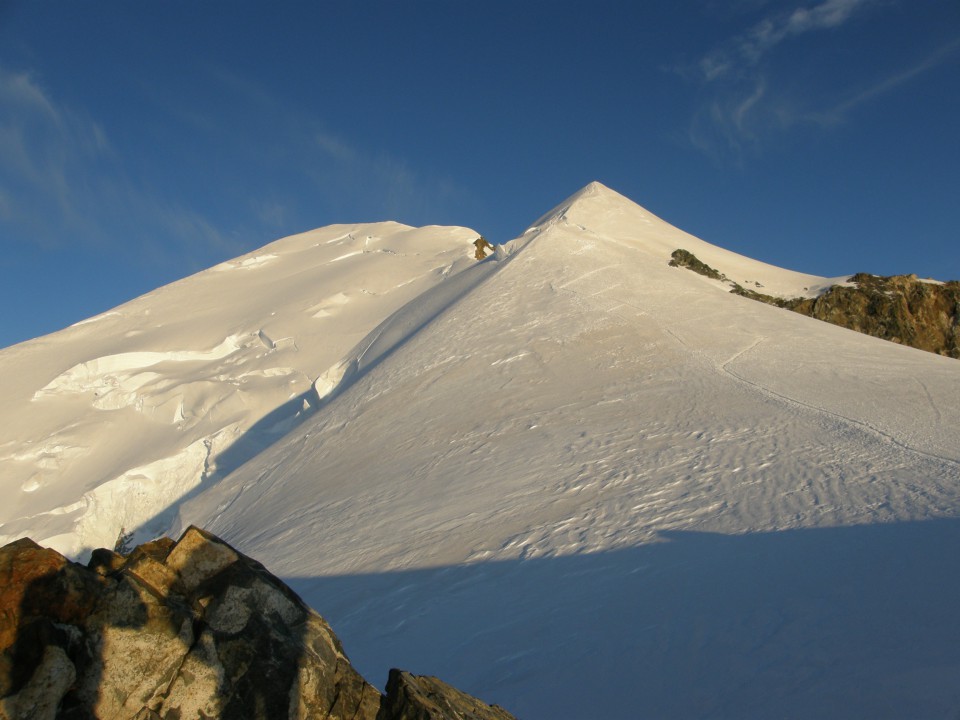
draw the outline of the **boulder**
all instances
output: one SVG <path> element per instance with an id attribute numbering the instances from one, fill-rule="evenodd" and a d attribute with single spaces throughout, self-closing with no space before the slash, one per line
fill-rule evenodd
<path id="1" fill-rule="evenodd" d="M 107 550 L 96 550 L 85 567 L 25 538 L 0 548 L 0 718 L 184 719 L 189 718 L 352 718 L 359 720 L 455 717 L 502 720 L 510 716 L 432 678 L 421 678 L 397 671 L 390 676 L 394 695 L 384 696 L 353 669 L 330 625 L 265 568 L 207 532 L 191 526 L 176 543 L 166 538 L 141 545 L 126 556 Z"/>

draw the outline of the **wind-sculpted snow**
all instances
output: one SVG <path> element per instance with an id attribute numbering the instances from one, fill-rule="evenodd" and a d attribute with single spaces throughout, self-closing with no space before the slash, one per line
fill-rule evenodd
<path id="1" fill-rule="evenodd" d="M 405 664 L 417 672 L 443 674 L 465 690 L 516 709 L 521 717 L 807 717 L 948 716 L 957 709 L 960 587 L 951 554 L 932 555 L 955 541 L 960 487 L 960 362 L 861 335 L 729 293 L 727 285 L 668 265 L 672 251 L 683 247 L 738 282 L 760 282 L 768 293 L 794 297 L 829 286 L 834 281 L 771 267 L 695 239 L 599 184 L 592 184 L 549 213 L 517 239 L 476 265 L 470 231 L 397 229 L 390 244 L 368 240 L 371 229 L 327 228 L 311 238 L 326 254 L 308 270 L 289 246 L 266 246 L 251 257 L 277 256 L 256 266 L 233 261 L 216 274 L 255 321 L 240 312 L 217 324 L 215 337 L 160 327 L 165 350 L 215 348 L 225 337 L 239 336 L 239 350 L 191 371 L 191 383 L 224 376 L 231 395 L 206 398 L 205 411 L 164 425 L 150 439 L 151 458 L 98 455 L 106 479 L 131 478 L 127 473 L 187 448 L 177 422 L 212 428 L 200 482 L 186 484 L 140 528 L 205 526 L 294 583 L 310 602 L 323 607 L 365 673 L 381 677 L 403 647 Z M 75 530 L 92 487 L 55 489 L 50 479 L 61 466 L 75 470 L 99 438 L 90 427 L 107 412 L 127 413 L 111 427 L 118 448 L 129 447 L 146 418 L 130 409 L 90 411 L 91 398 L 72 392 L 30 401 L 34 392 L 91 358 L 145 351 L 134 335 L 123 348 L 51 361 L 38 344 L 19 347 L 52 365 L 19 395 L 22 418 L 56 399 L 63 419 L 58 430 L 0 444 L 24 489 L 15 493 L 21 525 Z M 416 232 L 457 238 L 456 251 L 414 254 Z M 256 423 L 244 414 L 244 381 L 259 387 L 260 411 L 275 403 Z M 394 255 L 418 259 L 408 277 L 378 272 Z M 121 321 L 113 316 L 65 332 L 105 333 Z M 236 280 L 282 270 L 291 274 L 261 285 Z M 438 654 L 427 638 L 439 632 L 455 650 Z M 136 372 L 175 371 L 184 364 L 161 363 Z M 307 351 L 321 335 L 330 352 Z M 397 303 L 372 303 L 394 292 Z"/>
<path id="2" fill-rule="evenodd" d="M 0 412 L 0 473 L 7 502 L 0 510 L 0 542 L 25 534 L 74 556 L 83 556 L 87 547 L 112 545 L 121 530 L 137 530 L 136 541 L 166 530 L 177 503 L 250 458 L 317 408 L 313 382 L 391 313 L 431 287 L 473 265 L 475 232 L 462 228 L 413 228 L 393 222 L 367 225 L 334 226 L 288 238 L 157 291 L 63 331 L 0 352 L 0 385 L 6 401 Z"/>
<path id="3" fill-rule="evenodd" d="M 169 384 L 171 377 L 185 374 L 189 376 L 196 372 L 197 366 L 226 358 L 241 349 L 240 338 L 235 335 L 225 339 L 211 350 L 203 351 L 177 350 L 161 352 L 133 352 L 101 357 L 78 364 L 58 376 L 34 394 L 33 400 L 38 401 L 64 394 L 92 393 L 95 398 L 92 403 L 94 408 L 108 410 L 137 405 L 137 410 L 144 411 L 144 396 L 163 394 L 144 392 L 145 386 Z M 164 374 L 146 370 L 161 364 L 166 365 Z M 190 365 L 187 369 L 172 369 L 171 365 Z M 179 408 L 182 416 L 183 407 L 182 402 Z"/>

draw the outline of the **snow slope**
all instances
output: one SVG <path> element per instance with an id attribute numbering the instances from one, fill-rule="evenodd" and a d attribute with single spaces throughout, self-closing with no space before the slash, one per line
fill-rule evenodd
<path id="1" fill-rule="evenodd" d="M 525 718 L 955 717 L 960 710 L 960 363 L 871 338 L 728 293 L 729 287 L 669 264 L 670 252 L 683 247 L 741 284 L 761 282 L 765 293 L 810 294 L 831 283 L 729 253 L 679 231 L 611 190 L 594 182 L 481 264 L 463 264 L 475 233 L 461 229 L 429 230 L 456 247 L 433 245 L 407 273 L 416 280 L 398 300 L 352 315 L 359 306 L 358 284 L 376 277 L 342 228 L 314 231 L 349 245 L 309 268 L 288 254 L 305 277 L 269 298 L 237 273 L 265 272 L 289 256 L 282 243 L 228 264 L 236 280 L 217 287 L 247 302 L 255 321 L 212 322 L 222 308 L 177 285 L 159 290 L 201 314 L 194 328 L 216 326 L 218 332 L 192 336 L 175 326 L 149 344 L 122 345 L 86 329 L 114 316 L 64 332 L 81 333 L 98 351 L 50 359 L 60 334 L 16 348 L 34 354 L 24 365 L 46 364 L 19 398 L 11 418 L 30 417 L 45 401 L 72 413 L 53 436 L 22 435 L 0 443 L 6 463 L 21 474 L 11 490 L 25 507 L 47 487 L 46 515 L 6 522 L 2 533 L 61 533 L 75 547 L 116 531 L 126 489 L 95 508 L 98 485 L 57 485 L 53 471 L 81 464 L 103 417 L 124 411 L 99 462 L 120 469 L 133 487 L 125 423 L 142 418 L 165 390 L 218 373 L 262 371 L 261 356 L 289 352 L 278 366 L 292 367 L 293 351 L 282 351 L 278 337 L 293 337 L 307 360 L 303 335 L 310 324 L 343 313 L 342 334 L 307 368 L 300 384 L 262 400 L 259 412 L 304 398 L 317 410 L 293 417 L 297 405 L 259 425 L 230 425 L 235 456 L 226 445 L 216 460 L 224 469 L 190 476 L 174 491 L 165 471 L 138 458 L 139 474 L 163 485 L 166 505 L 154 500 L 143 533 L 200 523 L 287 578 L 332 623 L 356 665 L 369 679 L 385 677 L 388 664 L 433 674 Z M 112 397 L 133 397 L 133 408 L 90 409 Z M 171 441 L 177 459 L 191 452 L 192 434 Z M 171 457 L 162 434 L 149 441 L 157 459 Z M 111 388 L 105 400 L 75 388 Z M 270 303 L 279 331 L 260 318 Z M 146 331 L 140 314 L 124 332 Z M 155 363 L 156 354 L 185 353 Z"/>
<path id="2" fill-rule="evenodd" d="M 550 214 L 510 247 L 488 279 L 417 331 L 307 423 L 181 509 L 182 522 L 202 522 L 283 574 L 334 624 L 363 673 L 381 678 L 389 662 L 440 675 L 527 718 L 948 716 L 960 707 L 960 624 L 954 611 L 960 598 L 956 554 L 942 551 L 960 541 L 960 367 L 956 361 L 893 345 L 729 294 L 720 284 L 667 264 L 671 250 L 683 246 L 725 273 L 738 272 L 788 294 L 815 281 L 727 254 L 683 234 L 602 186 L 592 185 Z"/>
<path id="3" fill-rule="evenodd" d="M 0 351 L 0 474 L 6 501 L 0 509 L 0 543 L 26 534 L 69 555 L 83 556 L 90 547 L 113 546 L 121 529 L 135 530 L 140 540 L 167 530 L 173 506 L 188 494 L 215 481 L 277 438 L 319 406 L 324 383 L 313 383 L 333 369 L 348 350 L 393 311 L 430 288 L 472 265 L 474 232 L 465 228 L 413 228 L 395 223 L 333 226 L 279 240 L 254 252 L 165 287 L 60 332 Z"/>

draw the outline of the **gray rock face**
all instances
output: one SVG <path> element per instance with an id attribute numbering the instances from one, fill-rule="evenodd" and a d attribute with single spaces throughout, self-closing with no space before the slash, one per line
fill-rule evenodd
<path id="1" fill-rule="evenodd" d="M 189 528 L 177 543 L 164 538 L 141 546 L 125 557 L 106 550 L 96 550 L 85 568 L 24 538 L 0 550 L 0 718 L 78 718 L 186 720 L 190 718 L 318 718 L 368 720 L 393 720 L 397 718 L 461 718 L 505 720 L 509 715 L 433 679 L 423 679 L 396 671 L 390 674 L 395 696 L 383 696 L 354 670 L 329 625 L 261 565 L 199 528 Z"/>
<path id="2" fill-rule="evenodd" d="M 390 672 L 387 688 L 387 694 L 384 699 L 381 720 L 444 720 L 450 718 L 461 720 L 510 720 L 514 717 L 498 706 L 487 705 L 434 677 L 413 675 L 396 669 Z"/>

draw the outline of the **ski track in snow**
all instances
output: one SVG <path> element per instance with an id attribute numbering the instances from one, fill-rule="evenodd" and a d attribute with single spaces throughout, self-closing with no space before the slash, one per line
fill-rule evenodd
<path id="1" fill-rule="evenodd" d="M 738 360 L 741 356 L 754 349 L 762 341 L 758 340 L 755 344 L 739 353 L 733 358 L 722 366 L 725 372 L 737 380 L 785 402 L 795 404 L 857 426 L 868 432 L 896 445 L 907 452 L 914 453 L 929 459 L 942 462 L 955 468 L 960 468 L 960 462 L 954 459 L 933 453 L 923 451 L 904 442 L 867 422 L 811 404 L 793 398 L 776 392 L 758 383 L 752 382 L 730 369 L 729 365 Z M 926 398 L 929 402 L 937 417 L 937 422 L 942 422 L 942 415 L 920 379 L 912 378 L 924 389 Z"/>

